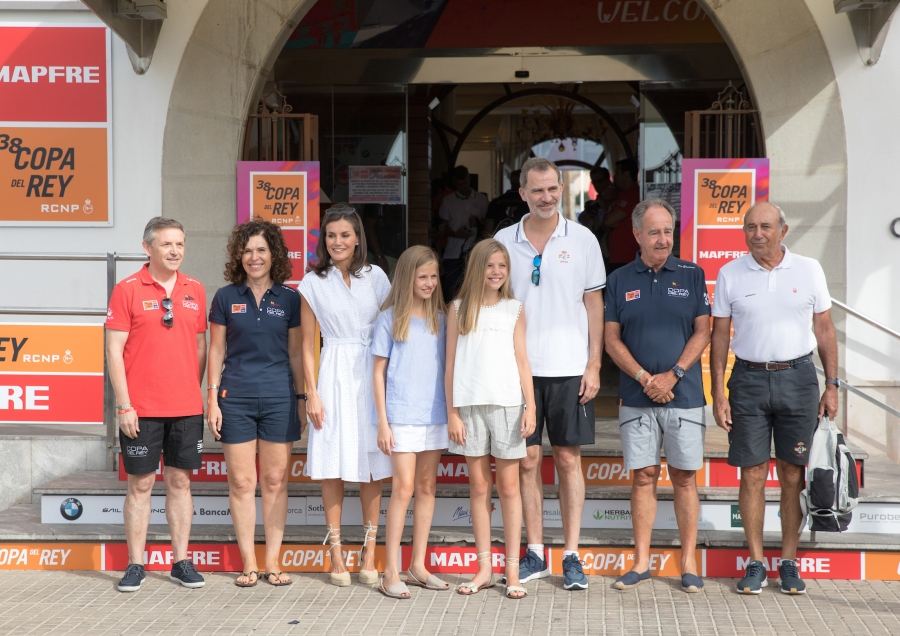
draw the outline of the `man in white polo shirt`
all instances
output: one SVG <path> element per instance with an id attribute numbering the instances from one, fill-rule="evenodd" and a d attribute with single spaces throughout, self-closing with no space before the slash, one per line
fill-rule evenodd
<path id="1" fill-rule="evenodd" d="M 520 196 L 528 203 L 529 212 L 520 222 L 498 232 L 495 238 L 507 247 L 511 260 L 510 280 L 514 294 L 525 306 L 527 349 L 534 380 L 537 425 L 534 434 L 527 439 L 527 456 L 519 466 L 528 548 L 520 564 L 521 583 L 550 575 L 543 544 L 543 498 L 541 472 L 543 429 L 547 430 L 559 479 L 559 496 L 565 543 L 563 563 L 564 589 L 586 589 L 588 584 L 577 552 L 585 493 L 579 446 L 594 443 L 594 414 L 592 400 L 599 390 L 603 326 L 603 289 L 607 281 L 601 251 L 595 236 L 587 228 L 566 219 L 558 211 L 563 189 L 561 175 L 555 164 L 540 158 L 531 158 L 521 167 Z"/>
<path id="2" fill-rule="evenodd" d="M 816 260 L 791 253 L 782 243 L 788 229 L 782 209 L 772 203 L 760 202 L 746 213 L 743 229 L 750 253 L 722 267 L 718 276 L 712 313 L 714 320 L 711 355 L 714 414 L 718 425 L 729 432 L 729 464 L 741 467 L 739 503 L 751 559 L 744 577 L 737 584 L 738 593 L 759 594 L 768 583 L 763 557 L 764 490 L 773 437 L 781 494 L 782 560 L 778 570 L 781 591 L 788 594 L 806 593 L 795 560 L 802 518 L 799 501 L 809 449 L 817 421 L 824 413 L 834 418 L 838 409 L 837 348 L 835 331 L 830 314 L 831 301 L 822 267 Z M 825 392 L 821 395 L 811 353 L 817 348 L 826 374 Z M 730 340 L 736 358 L 725 398 L 724 376 Z"/>

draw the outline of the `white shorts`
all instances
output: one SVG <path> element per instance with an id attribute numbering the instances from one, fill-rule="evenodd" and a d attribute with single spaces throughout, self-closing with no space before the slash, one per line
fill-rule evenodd
<path id="1" fill-rule="evenodd" d="M 390 424 L 394 439 L 395 445 L 392 452 L 418 452 L 447 449 L 449 445 L 448 431 L 446 423 L 440 424 L 417 425 L 397 424 Z"/>

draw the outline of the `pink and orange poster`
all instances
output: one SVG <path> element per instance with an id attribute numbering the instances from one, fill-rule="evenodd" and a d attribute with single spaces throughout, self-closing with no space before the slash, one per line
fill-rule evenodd
<path id="1" fill-rule="evenodd" d="M 746 254 L 747 250 L 742 229 L 744 215 L 756 201 L 767 201 L 769 197 L 769 160 L 765 158 L 733 158 L 729 159 L 684 159 L 682 165 L 682 181 L 680 229 L 681 258 L 695 262 L 704 270 L 710 302 L 714 299 L 716 277 L 723 265 Z M 708 402 L 712 402 L 709 358 L 709 347 L 702 356 L 703 380 Z M 733 363 L 733 355 L 729 353 L 726 379 Z"/>
<path id="2" fill-rule="evenodd" d="M 319 162 L 261 162 L 243 161 L 237 163 L 237 222 L 242 223 L 253 218 L 259 218 L 279 225 L 282 229 L 292 266 L 291 280 L 286 283 L 296 286 L 303 277 L 309 263 L 315 260 L 315 250 L 319 235 L 320 208 L 319 204 L 320 182 L 320 171 Z"/>

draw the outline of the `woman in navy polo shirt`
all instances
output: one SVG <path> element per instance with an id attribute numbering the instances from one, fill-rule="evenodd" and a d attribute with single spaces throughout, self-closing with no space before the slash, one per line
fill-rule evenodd
<path id="1" fill-rule="evenodd" d="M 301 437 L 301 417 L 305 418 L 304 396 L 300 392 L 305 384 L 301 365 L 300 298 L 296 290 L 283 285 L 292 270 L 280 228 L 265 221 L 254 220 L 235 227 L 230 236 L 227 249 L 229 260 L 225 268 L 225 277 L 231 284 L 218 290 L 210 307 L 210 344 L 207 369 L 208 397 L 208 425 L 216 439 L 221 439 L 228 469 L 229 503 L 244 569 L 234 582 L 240 587 L 253 587 L 261 577 L 272 586 L 290 585 L 291 579 L 279 569 L 278 560 L 287 514 L 287 487 L 292 443 Z M 257 451 L 259 455 L 259 476 L 266 541 L 264 572 L 258 572 L 255 550 Z"/>

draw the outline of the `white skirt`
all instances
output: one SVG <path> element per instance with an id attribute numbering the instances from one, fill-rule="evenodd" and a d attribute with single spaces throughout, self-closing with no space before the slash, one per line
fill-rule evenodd
<path id="1" fill-rule="evenodd" d="M 402 424 L 392 424 L 391 428 L 394 438 L 395 445 L 392 451 L 397 452 L 410 452 L 414 453 L 435 450 L 446 450 L 449 445 L 447 424 L 410 425 Z"/>

